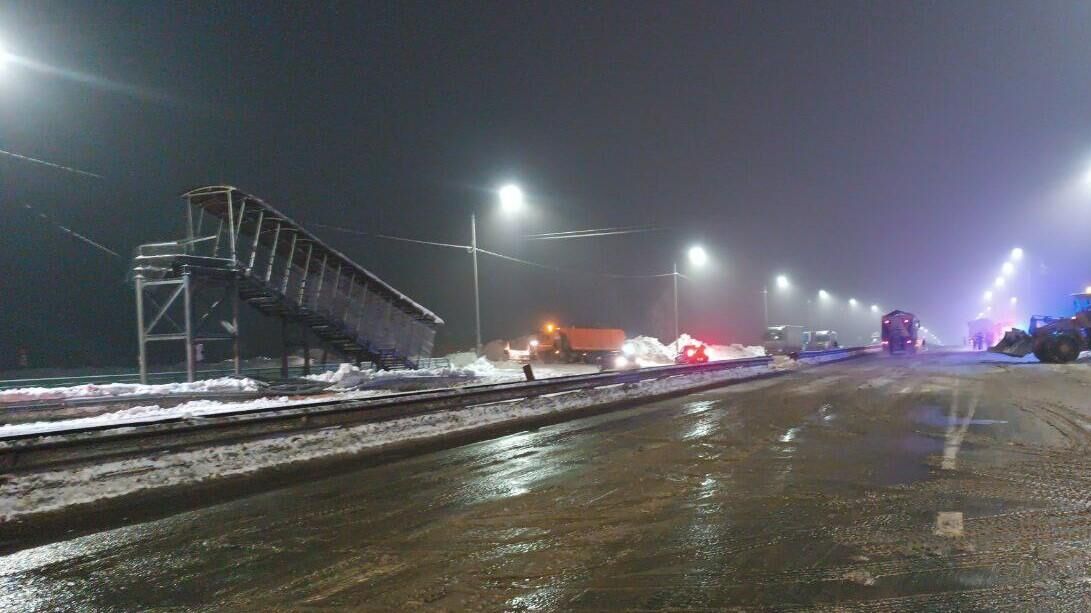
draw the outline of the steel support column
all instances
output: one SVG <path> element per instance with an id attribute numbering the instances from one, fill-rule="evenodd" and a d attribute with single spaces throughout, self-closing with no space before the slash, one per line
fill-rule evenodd
<path id="1" fill-rule="evenodd" d="M 142 275 L 138 274 L 134 276 L 135 286 L 135 294 L 137 318 L 138 338 L 138 344 L 139 348 L 138 353 L 140 380 L 141 384 L 147 384 L 147 366 L 146 343 L 146 333 L 144 325 L 144 312 L 143 303 L 144 279 Z"/>

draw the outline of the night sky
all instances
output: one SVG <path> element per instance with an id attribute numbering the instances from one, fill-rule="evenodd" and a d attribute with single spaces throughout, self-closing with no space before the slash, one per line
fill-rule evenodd
<path id="1" fill-rule="evenodd" d="M 529 333 L 548 317 L 564 323 L 617 326 L 670 339 L 670 278 L 613 280 L 593 273 L 642 275 L 669 272 L 691 243 L 703 243 L 715 264 L 682 282 L 683 328 L 715 342 L 756 342 L 762 327 L 762 287 L 780 272 L 792 277 L 793 295 L 770 294 L 771 319 L 803 324 L 805 300 L 823 287 L 841 304 L 848 298 L 914 311 L 947 342 L 958 342 L 1013 245 L 1027 250 L 1018 279 L 1019 317 L 1069 308 L 1067 295 L 1091 283 L 1091 182 L 1082 181 L 1091 165 L 1091 4 L 1084 2 L 428 2 L 364 3 L 7 2 L 0 5 L 0 40 L 9 53 L 57 71 L 12 61 L 0 74 L 0 148 L 99 174 L 102 180 L 0 156 L 0 317 L 0 368 L 12 365 L 16 346 L 28 346 L 35 365 L 133 364 L 136 348 L 131 286 L 124 279 L 136 244 L 182 237 L 183 208 L 177 194 L 200 185 L 225 182 L 255 194 L 303 222 L 445 242 L 468 243 L 470 212 L 479 214 L 481 246 L 569 271 L 560 273 L 482 258 L 483 316 L 486 340 Z M 470 262 L 467 253 L 360 236 L 311 225 L 311 230 L 447 320 L 438 340 L 440 353 L 468 347 L 474 342 Z M 530 242 L 526 234 L 614 226 L 656 226 L 655 232 L 598 239 Z M 529 194 L 527 214 L 511 220 L 498 213 L 494 189 L 513 180 Z M 869 314 L 852 321 L 843 305 L 810 316 L 842 330 L 878 329 Z M 41 212 L 122 254 L 117 259 L 73 238 L 36 215 Z M 261 338 L 250 338 L 249 354 L 269 351 Z"/>

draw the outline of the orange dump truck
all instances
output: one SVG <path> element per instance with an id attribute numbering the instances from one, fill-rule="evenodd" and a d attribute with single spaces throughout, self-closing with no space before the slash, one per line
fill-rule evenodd
<path id="1" fill-rule="evenodd" d="M 535 350 L 536 356 L 546 362 L 585 363 L 601 363 L 612 365 L 616 357 L 621 355 L 626 338 L 624 331 L 619 329 L 596 328 L 560 327 L 547 325 L 543 334 L 539 336 L 538 344 Z"/>

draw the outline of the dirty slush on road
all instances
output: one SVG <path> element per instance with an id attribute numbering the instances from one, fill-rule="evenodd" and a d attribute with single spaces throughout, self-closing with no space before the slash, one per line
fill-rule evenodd
<path id="1" fill-rule="evenodd" d="M 1086 363 L 1055 366 L 1005 361 L 967 352 L 906 358 L 870 358 L 728 387 L 410 458 L 140 524 L 7 555 L 0 599 L 6 610 L 85 604 L 126 608 L 158 603 L 186 608 L 290 609 L 294 608 L 441 609 L 714 609 L 734 606 L 887 610 L 1084 610 L 1091 605 L 1091 526 L 1085 397 L 1091 374 Z"/>

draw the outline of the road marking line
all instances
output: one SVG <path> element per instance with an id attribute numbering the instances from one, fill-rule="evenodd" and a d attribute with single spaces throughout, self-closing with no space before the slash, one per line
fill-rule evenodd
<path id="1" fill-rule="evenodd" d="M 959 396 L 959 385 L 955 384 L 945 437 L 944 456 L 940 467 L 945 470 L 954 470 L 957 466 L 957 455 L 966 432 L 973 417 L 981 395 L 981 390 L 979 386 L 971 392 L 971 397 L 967 404 L 967 411 L 965 416 L 960 418 L 958 414 Z"/>

